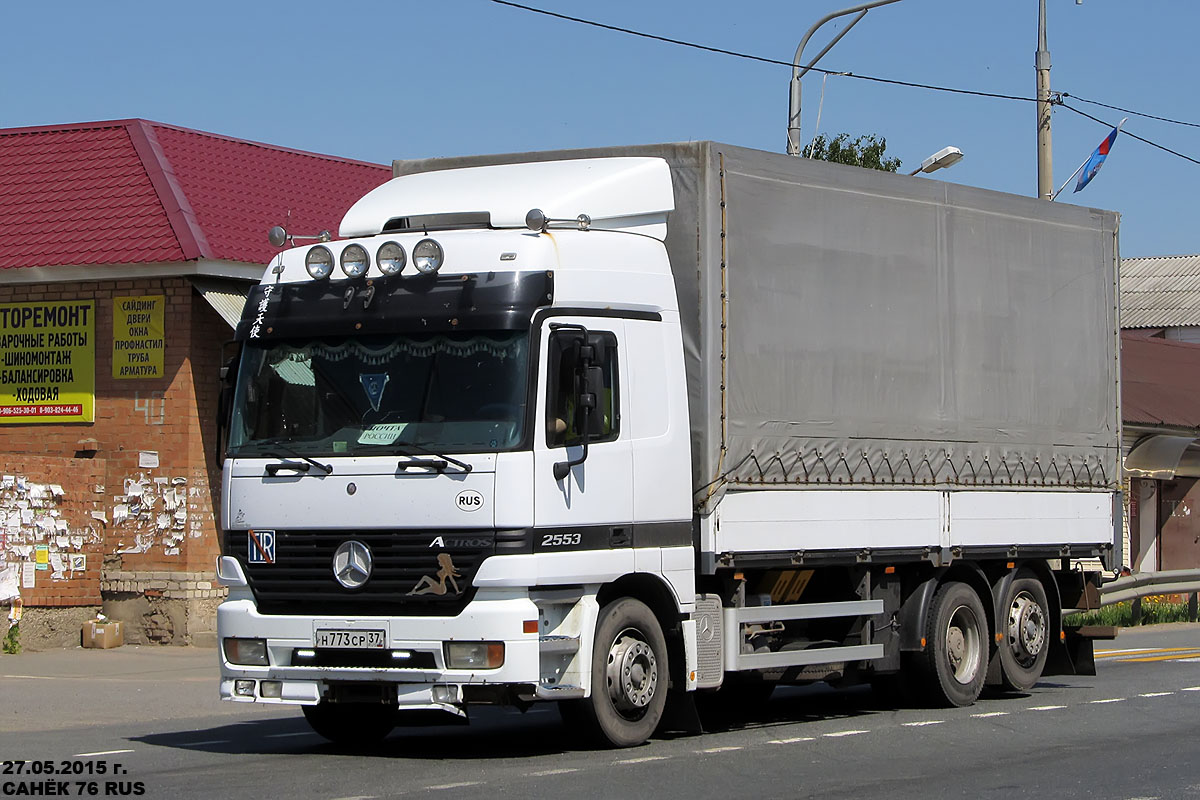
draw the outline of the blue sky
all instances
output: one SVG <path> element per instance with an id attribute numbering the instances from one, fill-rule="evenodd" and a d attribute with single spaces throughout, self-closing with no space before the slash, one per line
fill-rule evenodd
<path id="1" fill-rule="evenodd" d="M 785 148 L 789 68 L 688 49 L 553 19 L 479 0 L 424 2 L 273 0 L 83 3 L 16 3 L 5 5 L 6 43 L 0 51 L 0 127 L 139 117 L 275 144 L 382 163 L 398 158 L 704 139 L 775 151 Z M 1187 0 L 1047 0 L 1053 90 L 1147 113 L 1200 124 L 1197 83 L 1200 4 Z M 819 64 L 827 69 L 1025 97 L 1034 96 L 1037 0 L 905 0 L 871 11 Z M 1028 195 L 1036 193 L 1034 103 L 976 98 L 831 76 L 825 83 L 820 131 L 881 134 L 906 171 L 946 144 L 962 148 L 966 158 L 939 179 Z M 790 62 L 803 33 L 824 14 L 852 4 L 854 0 L 769 0 L 735 3 L 678 0 L 585 2 L 526 0 L 529 5 L 701 44 Z M 1123 256 L 1200 253 L 1193 189 L 1200 177 L 1200 166 L 1122 135 L 1098 177 L 1082 192 L 1061 199 L 1121 212 Z M 1108 128 L 1060 107 L 1053 116 L 1054 183 L 1059 186 L 1107 134 Z M 1200 130 L 1131 116 L 1124 129 L 1200 160 Z M 806 138 L 813 134 L 823 87 L 820 74 L 806 78 L 802 127 Z M 1126 114 L 1069 98 L 1068 103 L 1111 124 Z M 813 37 L 811 55 L 839 29 L 835 21 Z"/>

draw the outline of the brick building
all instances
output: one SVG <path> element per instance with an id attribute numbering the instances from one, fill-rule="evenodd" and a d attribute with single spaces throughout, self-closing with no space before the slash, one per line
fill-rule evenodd
<path id="1" fill-rule="evenodd" d="M 0 130 L 0 483 L 0 602 L 21 607 L 21 642 L 35 647 L 77 642 L 80 624 L 99 610 L 126 623 L 126 641 L 183 643 L 211 638 L 221 593 L 214 581 L 220 468 L 214 459 L 217 382 L 222 344 L 230 339 L 247 290 L 277 251 L 267 242 L 267 228 L 280 223 L 301 234 L 333 229 L 352 201 L 390 177 L 389 167 L 291 150 L 138 119 Z"/>
<path id="2" fill-rule="evenodd" d="M 1200 567 L 1200 311 L 1200 254 L 1123 259 L 1121 264 L 1122 386 L 1123 434 L 1126 454 L 1125 469 L 1128 478 L 1129 534 L 1128 562 L 1134 571 L 1174 570 Z"/>

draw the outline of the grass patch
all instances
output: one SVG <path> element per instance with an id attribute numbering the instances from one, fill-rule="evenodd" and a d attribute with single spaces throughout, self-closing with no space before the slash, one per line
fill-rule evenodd
<path id="1" fill-rule="evenodd" d="M 7 633 L 3 639 L 2 647 L 0 646 L 4 654 L 19 654 L 22 650 L 19 640 L 19 629 L 17 624 L 13 623 L 9 628 Z"/>
<path id="2" fill-rule="evenodd" d="M 1091 611 L 1065 616 L 1063 622 L 1065 626 L 1092 625 L 1127 627 L 1133 626 L 1133 612 L 1132 603 L 1122 602 Z M 1188 602 L 1170 602 L 1167 596 L 1142 597 L 1140 625 L 1189 622 Z"/>

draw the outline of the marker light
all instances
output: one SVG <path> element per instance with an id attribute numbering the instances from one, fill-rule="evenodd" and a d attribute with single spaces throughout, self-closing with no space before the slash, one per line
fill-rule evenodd
<path id="1" fill-rule="evenodd" d="M 444 256 L 442 248 L 437 241 L 426 238 L 417 243 L 413 250 L 413 257 L 414 265 L 418 271 L 424 274 L 432 274 L 437 272 L 442 265 Z"/>
<path id="2" fill-rule="evenodd" d="M 329 277 L 333 268 L 333 257 L 331 252 L 328 248 L 321 245 L 311 247 L 305 257 L 305 263 L 306 269 L 311 277 L 318 280 Z"/>
<path id="3" fill-rule="evenodd" d="M 340 263 L 342 271 L 349 277 L 354 278 L 360 277 L 366 273 L 370 264 L 369 256 L 365 248 L 358 244 L 352 244 L 345 247 L 340 254 Z"/>
<path id="4" fill-rule="evenodd" d="M 388 277 L 400 273 L 406 265 L 407 257 L 404 248 L 398 243 L 389 241 L 380 246 L 377 252 L 376 261 L 380 271 Z"/>

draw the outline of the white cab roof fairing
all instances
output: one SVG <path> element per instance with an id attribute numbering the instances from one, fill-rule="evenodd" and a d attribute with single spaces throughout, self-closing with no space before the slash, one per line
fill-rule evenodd
<path id="1" fill-rule="evenodd" d="M 573 220 L 581 214 L 589 215 L 595 228 L 633 232 L 665 239 L 666 213 L 675 209 L 670 170 L 664 159 L 644 157 L 614 157 L 497 165 L 418 173 L 394 178 L 365 195 L 348 210 L 340 225 L 340 237 L 349 238 L 379 234 L 389 219 L 437 214 L 488 212 L 493 228 L 522 228 L 529 209 L 538 208 L 552 219 Z"/>

